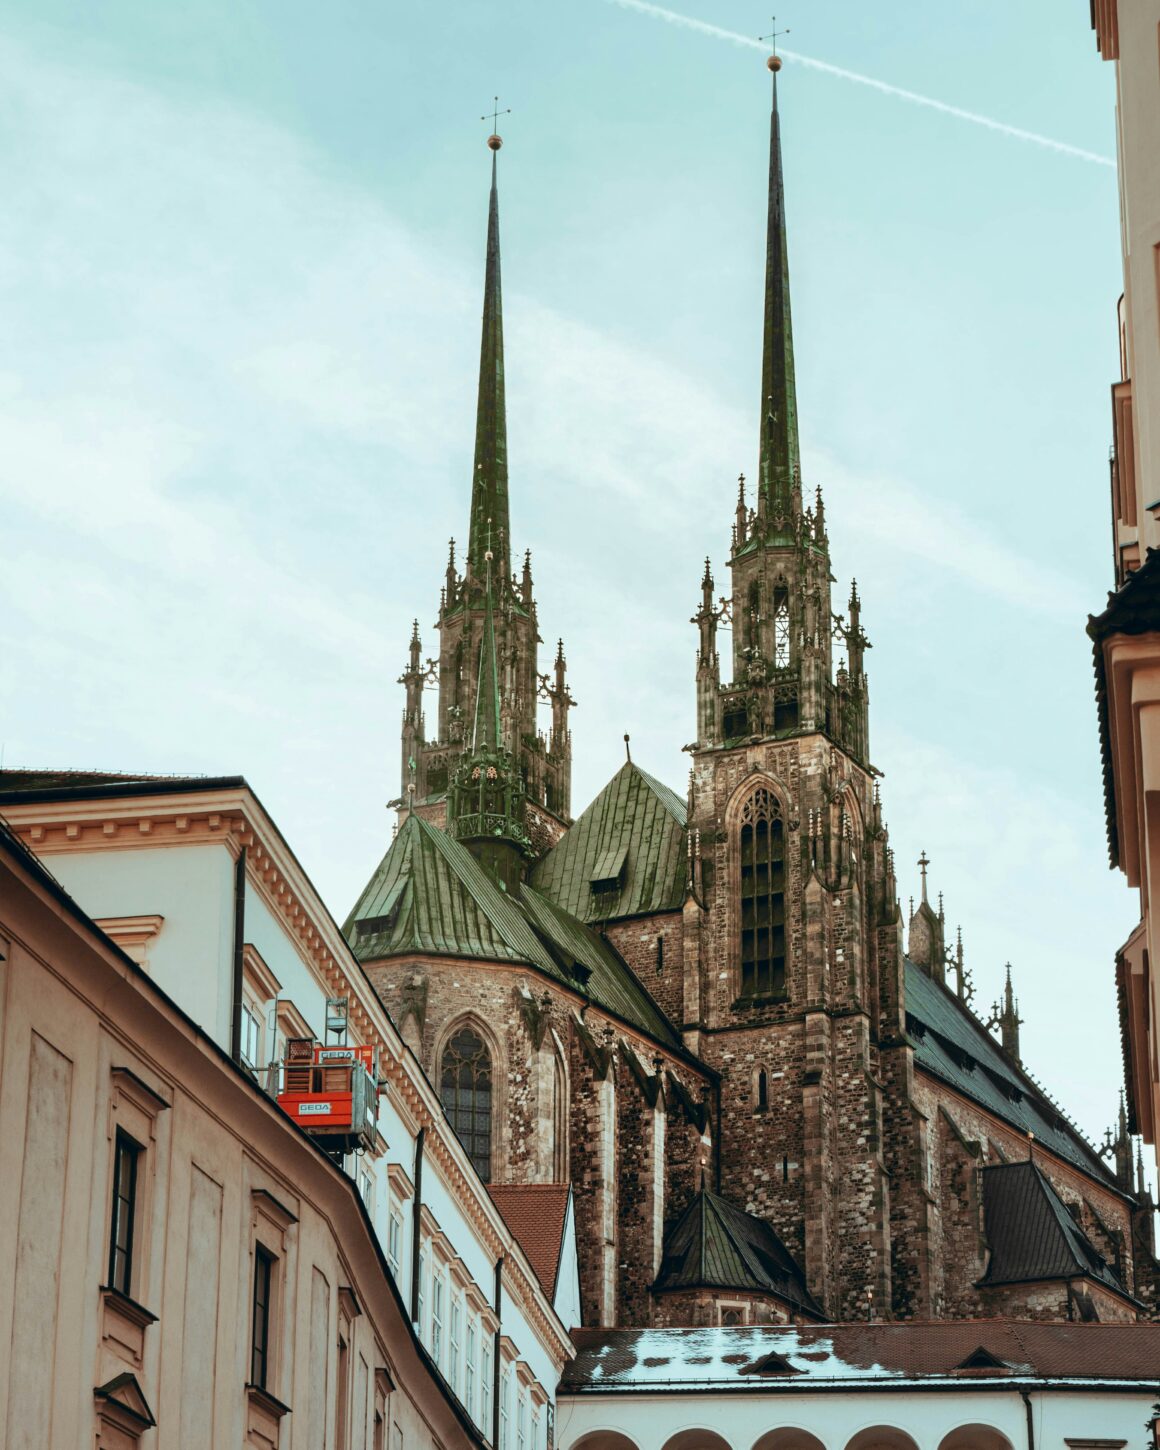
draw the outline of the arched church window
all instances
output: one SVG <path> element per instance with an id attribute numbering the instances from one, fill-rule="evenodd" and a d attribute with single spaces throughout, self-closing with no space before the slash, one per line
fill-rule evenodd
<path id="1" fill-rule="evenodd" d="M 773 619 L 774 623 L 774 666 L 778 669 L 787 668 L 790 663 L 790 619 L 788 591 L 783 585 L 774 589 Z"/>
<path id="2" fill-rule="evenodd" d="M 786 990 L 785 893 L 785 855 L 783 823 L 779 801 L 767 787 L 759 787 L 744 804 L 740 825 L 740 992 L 743 997 L 781 996 Z"/>
<path id="3" fill-rule="evenodd" d="M 440 1077 L 441 1101 L 451 1124 L 481 1178 L 489 1182 L 491 1174 L 491 1121 L 492 1069 L 491 1056 L 484 1042 L 472 1028 L 466 1026 L 459 1029 L 448 1041 L 443 1052 Z"/>

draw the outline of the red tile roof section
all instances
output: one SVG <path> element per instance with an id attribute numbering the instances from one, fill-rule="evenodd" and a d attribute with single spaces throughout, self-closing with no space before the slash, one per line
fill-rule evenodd
<path id="1" fill-rule="evenodd" d="M 554 1297 L 561 1253 L 570 1188 L 568 1182 L 530 1185 L 488 1185 L 489 1194 L 518 1241 L 549 1300 Z"/>

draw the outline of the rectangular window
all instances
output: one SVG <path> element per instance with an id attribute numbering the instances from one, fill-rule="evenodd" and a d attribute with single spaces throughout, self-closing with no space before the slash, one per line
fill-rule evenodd
<path id="1" fill-rule="evenodd" d="M 541 1413 L 538 1405 L 533 1408 L 532 1423 L 532 1450 L 542 1450 L 542 1443 L 541 1432 L 542 1428 Z"/>
<path id="2" fill-rule="evenodd" d="M 270 1322 L 272 1302 L 273 1276 L 275 1257 L 261 1245 L 256 1245 L 255 1250 L 252 1314 L 252 1342 L 250 1383 L 262 1389 L 267 1388 L 269 1370 Z"/>
<path id="3" fill-rule="evenodd" d="M 450 1307 L 449 1334 L 449 1359 L 447 1377 L 453 1391 L 458 1395 L 459 1391 L 459 1375 L 462 1313 L 459 1297 L 453 1297 Z"/>
<path id="4" fill-rule="evenodd" d="M 417 1313 L 416 1326 L 421 1340 L 426 1341 L 425 1299 L 426 1281 L 426 1250 L 421 1248 L 419 1257 L 417 1296 Z"/>
<path id="5" fill-rule="evenodd" d="M 475 1417 L 475 1387 L 477 1342 L 474 1320 L 468 1320 L 466 1339 L 464 1404 L 470 1416 Z"/>
<path id="6" fill-rule="evenodd" d="M 510 1416 L 511 1376 L 509 1369 L 505 1368 L 501 1371 L 500 1400 L 500 1419 L 499 1450 L 509 1450 L 510 1438 L 509 1432 Z"/>
<path id="7" fill-rule="evenodd" d="M 527 1426 L 527 1405 L 526 1396 L 517 1390 L 516 1402 L 517 1450 L 527 1450 L 526 1436 Z"/>
<path id="8" fill-rule="evenodd" d="M 388 1226 L 387 1256 L 389 1266 L 394 1277 L 398 1281 L 400 1270 L 403 1222 L 397 1211 L 392 1210 L 389 1217 Z"/>
<path id="9" fill-rule="evenodd" d="M 133 1285 L 134 1230 L 136 1210 L 138 1162 L 142 1149 L 119 1128 L 115 1137 L 111 1223 L 110 1232 L 109 1286 L 130 1298 Z"/>
<path id="10" fill-rule="evenodd" d="M 442 1275 L 437 1273 L 433 1279 L 432 1300 L 431 1353 L 437 1367 L 442 1368 L 444 1297 L 444 1280 Z"/>
<path id="11" fill-rule="evenodd" d="M 257 1008 L 250 1001 L 243 1001 L 241 1013 L 241 1054 L 245 1065 L 256 1071 L 261 1067 L 262 1029 L 262 1019 Z"/>
<path id="12" fill-rule="evenodd" d="M 481 1348 L 480 1389 L 480 1414 L 478 1422 L 486 1436 L 490 1438 L 492 1432 L 493 1388 L 493 1363 L 491 1347 L 485 1336 Z"/>
<path id="13" fill-rule="evenodd" d="M 370 1169 L 364 1166 L 360 1168 L 359 1177 L 359 1191 L 368 1212 L 373 1218 L 374 1204 L 374 1179 Z"/>

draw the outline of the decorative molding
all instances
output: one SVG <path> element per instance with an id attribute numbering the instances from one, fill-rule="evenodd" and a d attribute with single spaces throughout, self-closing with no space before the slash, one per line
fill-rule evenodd
<path id="1" fill-rule="evenodd" d="M 258 989 L 263 1001 L 270 1001 L 278 998 L 282 989 L 281 984 L 256 947 L 248 942 L 243 945 L 243 974 Z"/>
<path id="2" fill-rule="evenodd" d="M 161 931 L 165 918 L 159 914 L 140 915 L 94 918 L 95 925 L 135 962 L 144 968 L 148 968 L 148 949 L 151 942 Z"/>

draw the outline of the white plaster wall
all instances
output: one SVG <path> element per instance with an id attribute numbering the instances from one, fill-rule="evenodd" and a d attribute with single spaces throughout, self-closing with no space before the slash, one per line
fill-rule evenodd
<path id="1" fill-rule="evenodd" d="M 887 1427 L 909 1434 L 921 1450 L 938 1450 L 943 1438 L 958 1427 L 980 1425 L 990 1427 L 1006 1436 L 1014 1450 L 1025 1450 L 1028 1444 L 1026 1410 L 1018 1392 L 969 1387 L 942 1392 L 916 1390 L 748 1395 L 741 1394 L 605 1395 L 561 1396 L 557 1413 L 558 1450 L 573 1450 L 585 1436 L 611 1431 L 626 1436 L 641 1450 L 661 1450 L 673 1435 L 698 1428 L 722 1436 L 733 1450 L 751 1450 L 762 1436 L 779 1429 L 805 1430 L 817 1437 L 826 1450 L 843 1450 L 856 1434 L 871 1427 Z M 1154 1397 L 1137 1393 L 1030 1391 L 1036 1450 L 1065 1450 L 1065 1439 L 1125 1440 L 1130 1450 L 1146 1445 L 1145 1427 Z"/>
<path id="2" fill-rule="evenodd" d="M 234 862 L 225 844 L 195 843 L 185 846 L 53 853 L 48 863 L 55 877 L 92 918 L 158 914 L 165 918 L 161 930 L 149 945 L 149 974 L 176 1003 L 214 1039 L 228 1048 L 230 1032 Z"/>
<path id="3" fill-rule="evenodd" d="M 582 1324 L 582 1318 L 573 1199 L 569 1195 L 554 1307 L 562 1323 L 570 1329 L 578 1327 Z"/>

